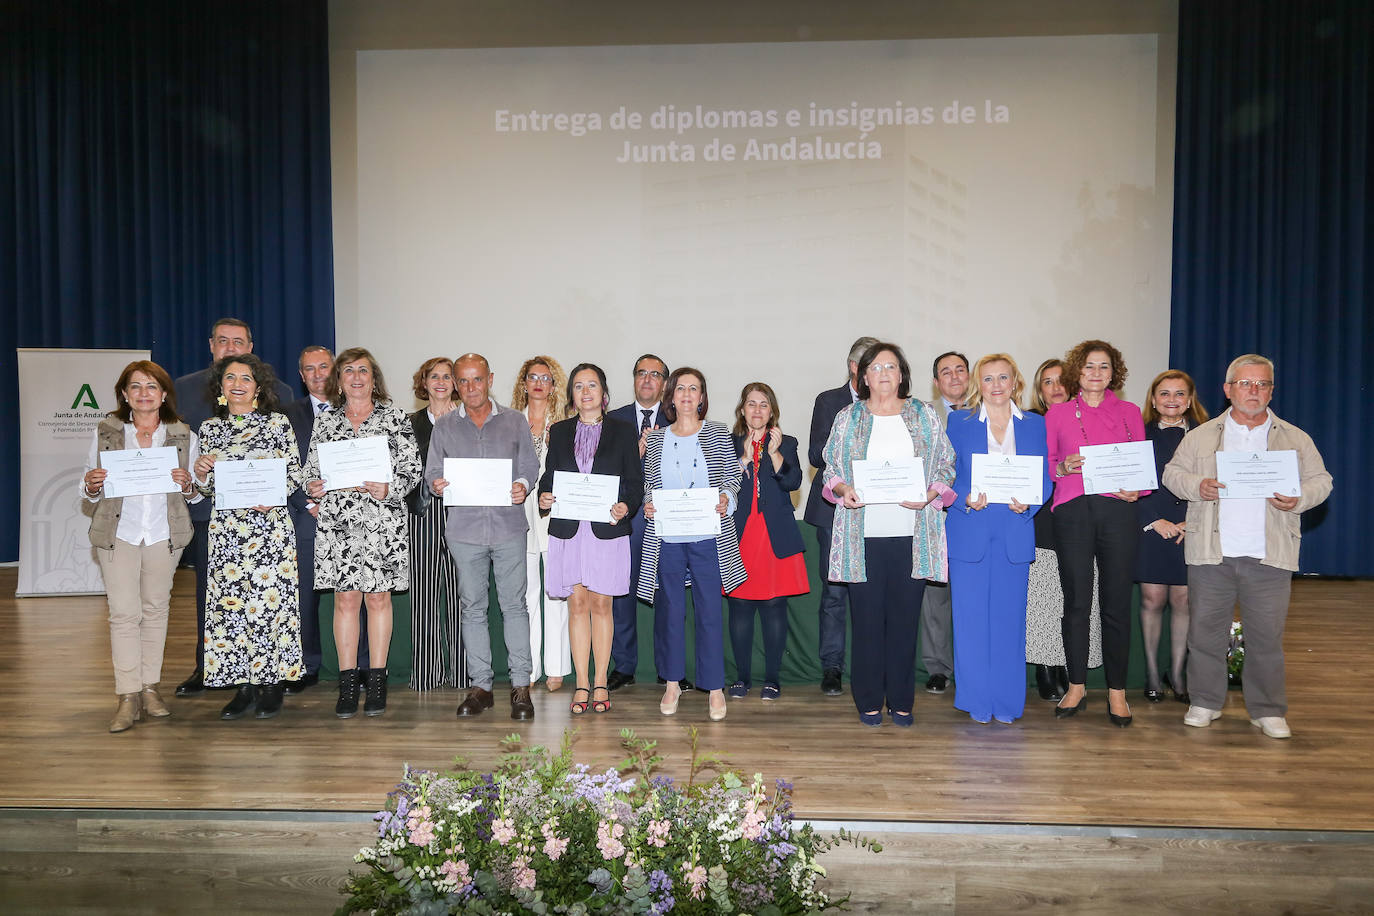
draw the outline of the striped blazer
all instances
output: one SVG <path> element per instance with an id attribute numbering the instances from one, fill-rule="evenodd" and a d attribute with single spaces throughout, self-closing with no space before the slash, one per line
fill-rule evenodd
<path id="1" fill-rule="evenodd" d="M 736 454 L 731 434 L 724 424 L 706 420 L 698 434 L 707 466 L 708 481 L 710 485 L 737 497 L 743 473 L 741 464 Z M 726 514 L 721 521 L 721 531 L 716 540 L 721 578 L 724 592 L 731 592 L 746 580 L 747 574 L 741 559 L 733 516 Z M 657 584 L 657 571 L 660 542 L 653 519 L 646 519 L 637 592 L 640 599 L 652 605 Z M 662 457 L 664 429 L 651 430 L 647 439 L 644 466 L 645 503 L 651 502 L 653 489 L 662 489 Z"/>

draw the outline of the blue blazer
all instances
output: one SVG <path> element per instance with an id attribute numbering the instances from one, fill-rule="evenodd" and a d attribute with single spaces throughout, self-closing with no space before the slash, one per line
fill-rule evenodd
<path id="1" fill-rule="evenodd" d="M 762 473 L 759 480 L 759 504 L 774 555 L 780 559 L 803 553 L 804 547 L 797 525 L 790 493 L 799 489 L 802 481 L 802 472 L 798 457 L 798 442 L 795 437 L 784 434 L 780 446 L 783 462 L 780 470 L 773 472 L 771 458 L 764 454 L 761 464 Z M 754 483 L 754 469 L 752 461 L 744 463 L 744 473 L 738 493 L 734 515 L 736 535 L 742 537 L 751 508 Z M 743 459 L 744 436 L 732 436 L 736 454 Z"/>
<path id="2" fill-rule="evenodd" d="M 980 511 L 967 510 L 965 500 L 971 489 L 972 455 L 987 453 L 987 424 L 979 420 L 977 412 L 960 410 L 949 413 L 946 433 L 956 453 L 955 502 L 948 508 L 946 526 L 949 558 L 966 562 L 977 562 L 985 558 L 988 544 L 995 530 L 1001 530 L 1006 546 L 1006 561 L 1027 565 L 1035 559 L 1035 539 L 1033 517 L 1040 506 L 1019 515 L 1003 504 L 990 504 Z M 1047 456 L 1046 428 L 1044 418 L 1026 410 L 1020 419 L 1012 418 L 1017 454 Z M 1053 483 L 1046 458 L 1042 463 L 1042 491 L 1047 503 L 1052 493 Z"/>
<path id="3" fill-rule="evenodd" d="M 825 500 L 821 494 L 824 484 L 825 465 L 823 452 L 838 413 L 853 402 L 848 382 L 837 388 L 821 392 L 815 400 L 811 421 L 808 454 L 810 463 L 815 469 L 803 517 L 806 522 L 821 528 L 833 528 L 834 505 Z"/>

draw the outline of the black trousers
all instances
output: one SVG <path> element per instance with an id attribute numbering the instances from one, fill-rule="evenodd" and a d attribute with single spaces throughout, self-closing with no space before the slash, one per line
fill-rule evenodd
<path id="1" fill-rule="evenodd" d="M 1125 689 L 1131 641 L 1130 614 L 1139 535 L 1137 507 L 1118 498 L 1085 494 L 1053 509 L 1054 532 L 1065 605 L 1061 624 L 1070 683 L 1083 684 L 1086 679 L 1094 566 L 1095 560 L 1099 577 L 1098 589 L 1102 632 L 1102 646 L 1105 678 L 1110 689 Z"/>
<path id="2" fill-rule="evenodd" d="M 852 630 L 851 651 L 851 691 L 857 710 L 862 713 L 882 709 L 884 704 L 899 712 L 910 712 L 914 704 L 917 628 L 925 581 L 912 579 L 912 539 L 908 537 L 865 538 L 866 581 L 850 583 L 848 587 Z"/>

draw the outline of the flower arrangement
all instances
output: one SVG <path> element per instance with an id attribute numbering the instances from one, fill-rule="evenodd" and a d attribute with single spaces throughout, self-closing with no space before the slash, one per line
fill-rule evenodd
<path id="1" fill-rule="evenodd" d="M 1232 686 L 1241 686 L 1245 652 L 1242 623 L 1236 619 L 1231 622 L 1230 636 L 1227 654 L 1227 667 L 1228 683 Z"/>
<path id="2" fill-rule="evenodd" d="M 826 874 L 817 857 L 842 842 L 880 852 L 882 846 L 846 831 L 827 837 L 792 819 L 791 785 L 780 778 L 768 789 L 760 773 L 747 782 L 714 755 L 698 755 L 696 728 L 691 728 L 691 770 L 684 786 L 652 772 L 663 758 L 655 753 L 656 743 L 622 729 L 621 744 L 630 756 L 617 767 L 598 774 L 573 761 L 571 732 L 565 732 L 557 754 L 539 746 L 523 747 L 517 734 L 502 739 L 507 749 L 494 773 L 469 770 L 461 759 L 449 774 L 407 769 L 403 780 L 376 818 L 378 839 L 354 858 L 368 870 L 350 875 L 343 889 L 349 898 L 335 916 L 364 911 L 382 914 L 517 913 L 617 914 L 714 913 L 803 914 L 839 906 L 849 898 L 833 900 L 816 884 Z M 707 782 L 698 778 L 708 769 L 717 774 Z"/>

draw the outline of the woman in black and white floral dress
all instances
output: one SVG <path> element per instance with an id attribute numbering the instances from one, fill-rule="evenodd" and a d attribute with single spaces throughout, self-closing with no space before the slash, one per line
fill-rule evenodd
<path id="1" fill-rule="evenodd" d="M 386 663 L 392 632 L 391 591 L 409 589 L 409 546 L 405 497 L 419 480 L 423 469 L 409 416 L 391 404 L 382 373 L 370 353 L 365 348 L 350 348 L 336 356 L 325 392 L 334 408 L 316 416 L 305 471 L 308 493 L 319 505 L 315 559 L 315 587 L 336 590 L 333 626 L 341 673 L 336 715 L 346 719 L 356 714 L 359 689 L 357 653 L 361 604 L 366 600 L 370 664 L 367 674 L 365 714 L 381 715 L 386 707 Z M 365 482 L 362 486 L 331 490 L 321 476 L 318 452 L 319 444 L 376 436 L 386 438 L 392 466 L 391 482 Z"/>
<path id="2" fill-rule="evenodd" d="M 208 527 L 209 574 L 206 593 L 205 681 L 208 686 L 238 686 L 237 693 L 221 712 L 221 719 L 238 719 L 254 707 L 256 718 L 269 718 L 281 711 L 283 681 L 299 679 L 302 669 L 295 532 L 286 506 L 245 509 L 213 509 Z M 268 458 L 286 458 L 288 495 L 301 486 L 302 477 L 295 437 L 288 418 L 278 411 L 274 391 L 277 382 L 272 368 L 251 353 L 222 358 L 211 373 L 211 402 L 217 404 L 214 414 L 199 429 L 200 452 L 194 466 L 196 483 L 207 496 L 214 493 L 214 467 L 217 461 Z"/>

